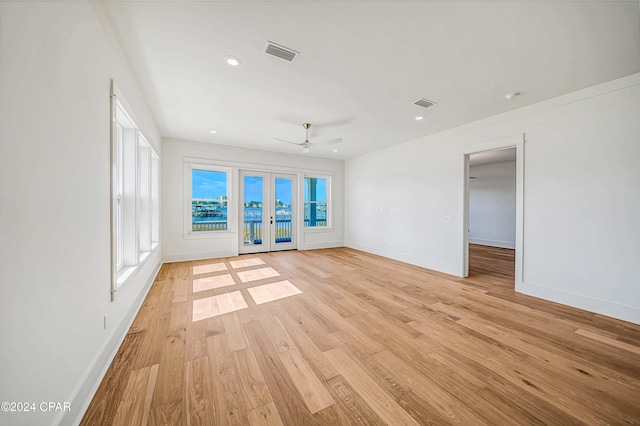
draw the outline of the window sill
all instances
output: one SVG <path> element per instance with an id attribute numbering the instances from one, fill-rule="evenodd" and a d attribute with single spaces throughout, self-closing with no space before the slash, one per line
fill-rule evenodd
<path id="1" fill-rule="evenodd" d="M 225 231 L 202 231 L 190 232 L 183 235 L 183 239 L 208 239 L 225 238 L 234 237 L 238 232 L 227 230 Z"/>
<path id="2" fill-rule="evenodd" d="M 325 232 L 331 232 L 335 231 L 335 228 L 331 227 L 303 227 L 302 232 L 312 233 Z"/>
<path id="3" fill-rule="evenodd" d="M 142 252 L 140 255 L 138 264 L 134 266 L 125 266 L 120 269 L 117 273 L 116 286 L 116 290 L 120 289 L 135 273 L 139 269 L 146 263 L 146 261 L 159 245 L 159 243 L 153 243 L 151 251 L 146 252 Z"/>
<path id="4" fill-rule="evenodd" d="M 152 252 L 150 251 L 146 252 L 142 252 L 139 257 L 139 264 L 142 264 L 149 255 Z"/>
<path id="5" fill-rule="evenodd" d="M 120 288 L 128 279 L 135 271 L 138 268 L 139 264 L 138 266 L 122 267 L 118 273 L 116 284 L 117 284 L 117 288 Z"/>

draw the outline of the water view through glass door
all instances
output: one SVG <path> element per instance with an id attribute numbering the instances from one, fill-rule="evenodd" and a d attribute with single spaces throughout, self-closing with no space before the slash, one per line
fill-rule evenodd
<path id="1" fill-rule="evenodd" d="M 249 253 L 296 249 L 295 234 L 295 215 L 294 202 L 296 177 L 292 175 L 287 175 L 264 172 L 241 171 L 240 175 L 241 197 L 242 203 L 240 211 L 242 228 L 240 235 L 241 240 L 239 249 L 239 253 Z"/>
<path id="2" fill-rule="evenodd" d="M 293 239 L 293 231 L 292 222 L 293 214 L 292 207 L 293 183 L 292 179 L 283 178 L 279 177 L 275 177 L 275 197 L 274 201 L 275 221 L 275 237 L 274 241 L 276 245 L 287 243 L 291 243 Z"/>
<path id="3" fill-rule="evenodd" d="M 243 237 L 245 246 L 263 246 L 263 233 L 265 218 L 263 209 L 264 203 L 264 176 L 255 176 L 243 175 L 244 199 L 243 217 L 244 229 Z"/>

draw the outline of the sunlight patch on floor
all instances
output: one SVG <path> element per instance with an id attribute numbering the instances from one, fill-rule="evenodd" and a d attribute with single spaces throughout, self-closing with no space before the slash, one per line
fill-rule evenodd
<path id="1" fill-rule="evenodd" d="M 202 274 L 222 271 L 227 269 L 226 265 L 223 263 L 212 263 L 214 264 L 198 265 L 193 267 L 193 275 L 197 275 Z"/>
<path id="2" fill-rule="evenodd" d="M 286 280 L 278 282 L 255 287 L 249 288 L 247 289 L 257 306 L 258 305 L 302 293 L 298 288 L 289 281 Z"/>
<path id="3" fill-rule="evenodd" d="M 259 280 L 281 275 L 271 267 L 266 267 L 268 268 L 263 268 L 244 271 L 238 272 L 237 274 L 240 279 L 243 283 Z"/>
<path id="4" fill-rule="evenodd" d="M 229 262 L 234 269 L 242 268 L 252 266 L 263 265 L 266 263 L 259 258 L 250 258 L 252 259 L 247 259 L 232 261 Z"/>
<path id="5" fill-rule="evenodd" d="M 235 292 L 226 293 L 216 296 L 199 299 L 193 301 L 193 322 L 213 317 L 247 308 L 248 306 L 246 302 L 242 296 L 240 291 L 233 291 Z"/>
<path id="6" fill-rule="evenodd" d="M 193 291 L 194 293 L 202 291 L 234 285 L 236 284 L 233 278 L 229 273 L 224 275 L 212 276 L 193 280 Z"/>

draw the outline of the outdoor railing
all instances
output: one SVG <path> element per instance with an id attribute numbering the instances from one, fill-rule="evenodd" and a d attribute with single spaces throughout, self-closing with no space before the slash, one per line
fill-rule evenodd
<path id="1" fill-rule="evenodd" d="M 262 219 L 256 219 L 254 220 L 244 220 L 244 239 L 245 243 L 262 244 Z M 275 225 L 275 239 L 276 243 L 292 241 L 292 221 L 289 219 L 277 219 Z M 215 221 L 192 222 L 192 231 L 210 231 L 227 230 L 227 221 Z M 315 220 L 317 226 L 321 227 L 326 226 L 326 220 Z M 304 226 L 309 228 L 310 221 L 305 219 Z"/>
<path id="2" fill-rule="evenodd" d="M 262 244 L 262 220 L 244 220 L 244 240 L 245 244 Z"/>
<path id="3" fill-rule="evenodd" d="M 289 220 L 276 220 L 275 239 L 275 243 L 283 243 L 292 241 L 292 222 L 289 218 Z"/>
<path id="4" fill-rule="evenodd" d="M 326 227 L 327 225 L 326 219 L 316 219 L 315 221 L 316 225 L 314 226 L 319 227 Z M 305 218 L 304 225 L 306 227 L 310 227 L 310 220 L 306 219 Z"/>
<path id="5" fill-rule="evenodd" d="M 244 239 L 245 243 L 262 244 L 262 220 L 258 219 L 259 220 L 244 220 Z M 278 219 L 275 223 L 275 243 L 292 242 L 292 221 L 289 219 Z"/>
<path id="6" fill-rule="evenodd" d="M 192 222 L 192 231 L 212 231 L 227 230 L 227 221 L 203 221 L 201 222 Z"/>

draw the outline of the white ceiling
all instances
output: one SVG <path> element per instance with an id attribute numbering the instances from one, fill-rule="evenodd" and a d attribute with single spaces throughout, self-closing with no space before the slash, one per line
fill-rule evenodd
<path id="1" fill-rule="evenodd" d="M 313 148 L 310 155 L 346 159 L 640 71 L 640 41 L 638 0 L 629 1 L 361 2 L 126 2 L 101 3 L 98 8 L 106 14 L 156 118 L 163 136 L 299 154 L 301 148 L 276 141 L 273 137 L 303 142 L 304 136 L 303 121 L 312 123 L 311 142 L 343 137 L 340 145 Z M 300 54 L 293 64 L 263 53 L 267 40 L 298 50 Z M 412 103 L 422 96 L 438 104 L 425 110 Z M 225 55 L 236 55 L 243 63 L 234 69 L 223 62 Z M 503 94 L 514 91 L 522 92 L 515 100 L 506 101 Z M 425 120 L 415 121 L 416 115 L 425 115 Z"/>

